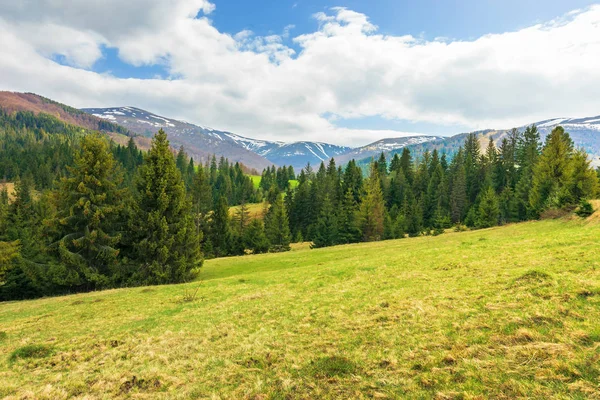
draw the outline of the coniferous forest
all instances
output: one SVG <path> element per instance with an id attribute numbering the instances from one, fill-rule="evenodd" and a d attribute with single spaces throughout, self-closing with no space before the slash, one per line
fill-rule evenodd
<path id="1" fill-rule="evenodd" d="M 174 154 L 162 129 L 154 136 L 150 150 L 143 153 L 131 138 L 126 146 L 118 145 L 99 133 L 92 133 L 64 123 L 49 115 L 22 112 L 0 115 L 0 178 L 15 185 L 14 197 L 3 187 L 0 197 L 0 300 L 19 299 L 115 287 L 183 282 L 193 279 L 205 258 L 289 250 L 291 242 L 310 242 L 313 248 L 352 243 L 441 234 L 448 230 L 478 229 L 554 215 L 574 210 L 583 215 L 591 208 L 586 201 L 598 194 L 599 172 L 592 170 L 586 153 L 575 148 L 567 132 L 558 127 L 542 142 L 535 126 L 513 131 L 496 147 L 491 139 L 483 152 L 478 137 L 470 135 L 455 154 L 428 153 L 414 159 L 408 148 L 388 161 L 384 155 L 373 161 L 366 176 L 354 160 L 340 167 L 333 159 L 314 170 L 309 164 L 296 176 L 292 167 L 270 167 L 263 172 L 258 189 L 241 165 L 213 157 L 206 163 L 196 163 L 181 149 Z M 263 218 L 250 218 L 248 203 L 264 203 Z"/>

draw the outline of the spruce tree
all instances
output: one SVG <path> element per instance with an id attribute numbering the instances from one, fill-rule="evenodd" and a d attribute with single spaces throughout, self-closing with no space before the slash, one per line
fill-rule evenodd
<path id="1" fill-rule="evenodd" d="M 222 195 L 217 201 L 215 209 L 211 216 L 208 231 L 208 240 L 210 241 L 214 257 L 222 257 L 230 254 L 230 250 L 232 238 L 230 223 L 229 209 L 227 199 Z"/>
<path id="2" fill-rule="evenodd" d="M 359 208 L 354 198 L 353 190 L 349 188 L 346 193 L 340 209 L 338 222 L 339 228 L 340 243 L 356 243 L 360 241 L 362 237 L 362 233 L 359 226 L 358 212 Z"/>
<path id="3" fill-rule="evenodd" d="M 321 211 L 315 227 L 313 241 L 310 248 L 318 248 L 332 246 L 338 244 L 340 240 L 339 235 L 338 218 L 333 208 L 332 203 L 328 195 L 326 195 L 322 205 Z"/>
<path id="4" fill-rule="evenodd" d="M 139 171 L 137 183 L 136 209 L 135 216 L 130 224 L 136 235 L 135 248 L 135 262 L 140 265 L 133 278 L 138 282 L 162 284 L 188 281 L 193 277 L 195 271 L 202 263 L 199 240 L 191 211 L 191 204 L 186 195 L 185 186 L 170 149 L 166 133 L 161 129 L 152 140 L 152 145 Z"/>
<path id="5" fill-rule="evenodd" d="M 572 161 L 572 174 L 569 186 L 570 196 L 572 200 L 572 204 L 578 204 L 583 200 L 587 200 L 593 198 L 598 194 L 599 182 L 597 175 L 593 168 L 587 154 L 584 150 L 578 150 L 573 154 Z"/>
<path id="6" fill-rule="evenodd" d="M 254 254 L 265 253 L 269 251 L 270 245 L 269 241 L 265 233 L 264 226 L 263 222 L 259 219 L 255 219 L 250 222 L 245 231 L 244 238 L 244 244 L 245 248 L 249 250 Z"/>
<path id="7" fill-rule="evenodd" d="M 451 217 L 453 223 L 460 223 L 465 217 L 467 210 L 467 198 L 466 175 L 464 166 L 460 163 L 457 167 L 453 177 L 452 186 L 452 191 L 450 195 Z"/>
<path id="8" fill-rule="evenodd" d="M 570 190 L 571 177 L 573 172 L 573 167 L 572 160 L 574 153 L 574 147 L 569 135 L 562 127 L 557 126 L 550 134 L 547 138 L 541 155 L 537 163 L 534 168 L 533 178 L 533 182 L 530 199 L 531 206 L 538 212 L 548 207 L 561 207 L 569 204 L 573 204 L 574 199 Z"/>
<path id="9" fill-rule="evenodd" d="M 423 231 L 423 214 L 422 207 L 420 203 L 415 197 L 412 191 L 407 191 L 404 209 L 405 221 L 406 233 L 408 233 L 409 237 L 416 237 L 420 235 Z"/>
<path id="10" fill-rule="evenodd" d="M 488 187 L 482 196 L 479 206 L 476 224 L 477 228 L 487 228 L 498 225 L 499 218 L 500 214 L 498 199 L 494 190 L 492 187 Z"/>
<path id="11" fill-rule="evenodd" d="M 199 164 L 196 172 L 194 176 L 193 183 L 191 188 L 192 202 L 192 208 L 194 213 L 198 213 L 206 216 L 213 207 L 212 190 L 209 182 L 209 178 L 202 164 Z"/>
<path id="12" fill-rule="evenodd" d="M 276 252 L 289 251 L 290 247 L 291 237 L 288 218 L 284 204 L 282 195 L 279 195 L 274 203 L 272 203 L 265 217 L 265 232 L 271 246 L 269 250 Z"/>
<path id="13" fill-rule="evenodd" d="M 400 159 L 400 167 L 406 179 L 411 186 L 414 178 L 413 166 L 413 162 L 411 154 L 409 149 L 405 147 L 402 152 Z"/>
<path id="14" fill-rule="evenodd" d="M 0 241 L 0 287 L 5 283 L 5 278 L 7 272 L 11 266 L 12 261 L 18 257 L 20 244 L 19 241 L 9 242 Z"/>
<path id="15" fill-rule="evenodd" d="M 57 256 L 61 266 L 54 269 L 54 273 L 62 275 L 53 278 L 64 286 L 72 286 L 88 289 L 108 286 L 118 264 L 118 247 L 121 237 L 118 232 L 117 223 L 123 206 L 124 190 L 119 187 L 122 178 L 105 139 L 97 135 L 89 135 L 82 138 L 81 151 L 75 156 L 75 166 L 71 169 L 71 176 L 62 180 L 58 194 L 59 198 L 57 214 L 53 224 L 56 229 L 58 237 L 52 248 Z"/>
<path id="16" fill-rule="evenodd" d="M 364 241 L 378 241 L 383 239 L 384 233 L 384 228 L 385 206 L 382 193 L 378 171 L 373 167 L 371 171 L 371 176 L 368 181 L 366 187 L 366 192 L 360 207 L 360 224 Z"/>

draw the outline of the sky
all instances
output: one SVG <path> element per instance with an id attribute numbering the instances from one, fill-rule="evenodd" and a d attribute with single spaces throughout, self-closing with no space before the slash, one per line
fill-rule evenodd
<path id="1" fill-rule="evenodd" d="M 334 2 L 319 0 L 19 0 L 0 0 L 0 90 L 33 92 L 76 107 L 136 106 L 154 113 L 255 138 L 286 141 L 313 140 L 353 146 L 363 145 L 384 138 L 416 134 L 448 135 L 480 129 L 515 127 L 550 118 L 597 116 L 600 109 L 600 4 L 581 0 L 465 0 L 454 2 L 439 0 L 342 0 Z"/>

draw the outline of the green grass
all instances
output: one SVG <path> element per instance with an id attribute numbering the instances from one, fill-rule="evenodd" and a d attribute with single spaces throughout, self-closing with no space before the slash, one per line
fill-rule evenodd
<path id="1" fill-rule="evenodd" d="M 233 399 L 400 398 L 428 399 L 491 398 L 599 398 L 600 392 L 600 286 L 599 225 L 581 221 L 548 220 L 464 233 L 310 250 L 304 246 L 288 253 L 210 260 L 204 267 L 199 281 L 185 285 L 124 289 L 31 301 L 0 303 L 0 328 L 7 336 L 0 343 L 0 397 L 53 399 L 74 398 L 214 398 Z M 53 350 L 42 358 L 16 357 L 12 363 L 9 356 L 27 346 L 44 346 Z M 197 295 L 188 302 L 183 299 L 198 288 Z"/>
<path id="2" fill-rule="evenodd" d="M 262 178 L 260 175 L 250 175 L 250 179 L 251 178 L 255 188 L 258 189 Z M 299 184 L 298 180 L 290 180 L 289 182 L 292 189 L 295 189 L 298 185 Z"/>
<path id="3" fill-rule="evenodd" d="M 256 189 L 258 189 L 262 178 L 260 175 L 250 175 L 250 177 L 252 181 L 255 188 Z"/>

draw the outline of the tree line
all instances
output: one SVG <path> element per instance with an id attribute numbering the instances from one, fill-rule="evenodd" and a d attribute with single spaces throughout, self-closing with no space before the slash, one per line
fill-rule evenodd
<path id="1" fill-rule="evenodd" d="M 228 205 L 260 201 L 262 195 L 238 163 L 233 164 L 223 157 L 218 161 L 214 156 L 204 164 L 195 165 L 182 149 L 174 155 L 163 130 L 156 135 L 148 152 L 140 151 L 131 138 L 126 146 L 117 145 L 99 132 L 91 133 L 63 122 L 49 115 L 18 112 L 10 114 L 0 114 L 0 174 L 5 182 L 13 182 L 15 187 L 14 198 L 10 198 L 5 184 L 0 192 L 0 299 L 5 300 L 132 285 L 182 282 L 193 278 L 204 258 L 244 252 L 237 243 L 246 243 L 233 230 L 223 229 L 217 213 L 224 209 L 226 225 L 230 228 Z M 261 233 L 249 235 L 257 252 L 273 249 L 263 225 L 255 222 L 249 227 Z"/>
<path id="2" fill-rule="evenodd" d="M 204 258 L 290 250 L 290 242 L 310 241 L 312 247 L 440 234 L 450 228 L 481 228 L 538 218 L 548 209 L 574 209 L 598 194 L 598 176 L 583 151 L 575 149 L 569 135 L 559 126 L 542 142 L 534 125 L 521 132 L 514 130 L 496 147 L 492 139 L 483 153 L 478 138 L 472 134 L 451 158 L 434 150 L 414 159 L 408 147 L 388 161 L 383 154 L 371 163 L 368 177 L 353 160 L 343 168 L 331 160 L 320 165 L 316 173 L 309 164 L 296 177 L 291 167 L 265 168 L 258 190 L 239 164 L 214 157 L 198 165 L 181 150 L 173 154 L 164 131 L 157 132 L 147 153 L 139 150 L 131 139 L 126 146 L 117 145 L 98 133 L 88 133 L 46 115 L 18 114 L 0 115 L 0 174 L 15 184 L 16 193 L 12 199 L 4 188 L 0 193 L 0 300 L 15 299 L 133 285 L 183 282 L 195 278 Z M 251 218 L 248 204 L 264 201 L 264 218 Z M 237 205 L 235 213 L 229 213 L 232 205 Z"/>
<path id="3" fill-rule="evenodd" d="M 299 185 L 296 190 L 288 189 L 285 199 L 292 237 L 297 241 L 311 241 L 314 248 L 349 243 L 441 234 L 447 229 L 485 228 L 507 223 L 536 219 L 549 209 L 574 209 L 582 204 L 589 209 L 585 201 L 598 195 L 600 170 L 594 171 L 585 152 L 575 148 L 569 134 L 561 127 L 555 128 L 542 145 L 537 128 L 532 125 L 521 132 L 514 128 L 497 146 L 491 138 L 484 152 L 476 134 L 469 135 L 450 161 L 446 154 L 425 151 L 419 159 L 413 159 L 410 149 L 404 148 L 401 155 L 395 154 L 389 163 L 384 154 L 371 163 L 369 176 L 365 178 L 353 160 L 345 168 L 337 167 L 333 158 L 326 166 L 323 162 L 315 173 L 309 165 L 298 176 Z"/>

